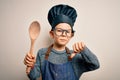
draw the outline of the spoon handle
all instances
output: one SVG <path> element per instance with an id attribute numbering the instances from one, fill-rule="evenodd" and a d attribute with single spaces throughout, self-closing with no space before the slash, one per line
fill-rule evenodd
<path id="1" fill-rule="evenodd" d="M 31 38 L 31 44 L 29 53 L 32 55 L 34 51 L 34 46 L 35 40 L 32 40 Z M 31 67 L 27 66 L 26 71 L 26 72 L 28 75 L 31 69 Z"/>
<path id="2" fill-rule="evenodd" d="M 30 52 L 28 53 L 33 54 L 34 50 L 34 46 L 35 40 L 30 39 L 32 40 L 31 41 Z"/>

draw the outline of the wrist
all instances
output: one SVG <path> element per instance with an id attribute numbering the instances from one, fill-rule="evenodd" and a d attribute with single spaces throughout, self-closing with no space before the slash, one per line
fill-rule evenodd
<path id="1" fill-rule="evenodd" d="M 35 68 L 34 67 L 34 66 L 35 65 L 31 66 L 31 69 Z"/>

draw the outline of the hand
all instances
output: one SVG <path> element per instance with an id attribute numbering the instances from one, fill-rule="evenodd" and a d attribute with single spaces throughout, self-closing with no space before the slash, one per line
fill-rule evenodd
<path id="1" fill-rule="evenodd" d="M 74 44 L 73 47 L 73 53 L 71 54 L 71 58 L 72 58 L 77 54 L 75 53 L 79 53 L 84 49 L 85 45 L 83 42 L 78 42 Z"/>
<path id="2" fill-rule="evenodd" d="M 83 42 L 78 42 L 73 45 L 73 49 L 74 53 L 79 53 L 83 50 L 85 46 Z"/>
<path id="3" fill-rule="evenodd" d="M 34 54 L 27 53 L 24 59 L 24 64 L 28 67 L 33 67 L 36 61 L 35 56 Z"/>
<path id="4" fill-rule="evenodd" d="M 26 67 L 26 73 L 29 74 L 32 67 L 33 69 L 35 62 L 35 55 L 29 53 L 25 56 L 24 60 L 24 64 L 28 67 Z"/>

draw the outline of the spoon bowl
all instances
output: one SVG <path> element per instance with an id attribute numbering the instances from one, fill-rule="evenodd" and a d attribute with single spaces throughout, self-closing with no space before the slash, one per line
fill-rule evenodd
<path id="1" fill-rule="evenodd" d="M 35 40 L 36 40 L 40 32 L 40 25 L 37 21 L 33 21 L 35 22 L 32 22 L 29 28 L 29 31 L 30 39 Z"/>

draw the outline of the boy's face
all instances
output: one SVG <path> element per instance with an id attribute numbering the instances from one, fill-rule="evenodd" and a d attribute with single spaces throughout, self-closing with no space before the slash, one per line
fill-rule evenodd
<path id="1" fill-rule="evenodd" d="M 65 23 L 59 23 L 52 32 L 51 30 L 50 32 L 50 36 L 54 39 L 54 43 L 58 45 L 65 46 L 69 41 L 72 37 L 72 33 L 73 35 L 71 27 L 69 24 Z"/>

